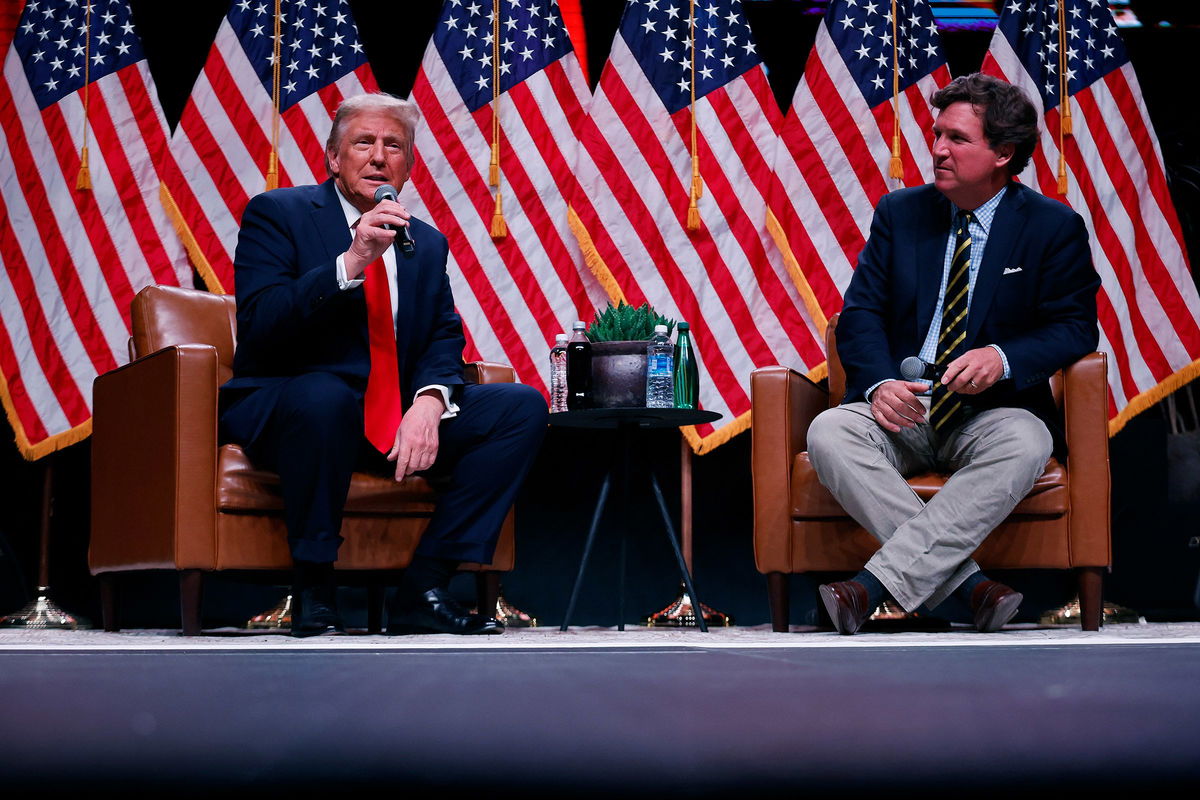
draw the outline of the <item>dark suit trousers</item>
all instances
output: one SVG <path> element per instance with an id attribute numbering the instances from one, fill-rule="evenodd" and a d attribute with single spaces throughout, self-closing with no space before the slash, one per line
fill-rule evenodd
<path id="1" fill-rule="evenodd" d="M 433 518 L 418 547 L 417 554 L 461 561 L 488 563 L 492 558 L 501 526 L 538 451 L 546 430 L 548 408 L 542 395 L 533 388 L 517 384 L 465 385 L 458 394 L 459 414 L 440 423 L 438 456 L 432 468 L 423 473 L 438 490 L 438 500 Z M 335 562 L 340 541 L 341 518 L 353 471 L 360 470 L 390 475 L 394 467 L 364 438 L 362 402 L 342 379 L 327 373 L 311 373 L 289 380 L 281 389 L 271 417 L 252 442 L 241 442 L 252 461 L 280 474 L 289 542 L 293 558 L 313 562 Z M 237 403 L 226 411 L 225 420 L 237 419 Z"/>

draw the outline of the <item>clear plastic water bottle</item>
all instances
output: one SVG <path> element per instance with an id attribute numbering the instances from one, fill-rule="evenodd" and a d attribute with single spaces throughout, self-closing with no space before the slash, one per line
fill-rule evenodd
<path id="1" fill-rule="evenodd" d="M 674 348 L 669 338 L 666 325 L 656 325 L 654 333 L 647 346 L 646 393 L 646 408 L 670 408 L 674 406 L 673 378 Z"/>
<path id="2" fill-rule="evenodd" d="M 586 324 L 582 321 L 576 321 L 573 325 L 572 335 L 567 344 L 567 406 L 569 410 L 579 410 L 592 408 L 591 344 L 586 333 Z"/>
<path id="3" fill-rule="evenodd" d="M 553 413 L 567 411 L 567 349 L 568 335 L 564 333 L 556 334 L 556 342 L 550 353 L 550 411 Z"/>
<path id="4" fill-rule="evenodd" d="M 676 408 L 693 409 L 698 408 L 698 368 L 690 334 L 689 324 L 685 321 L 680 321 L 677 325 L 677 332 L 674 383 L 674 404 Z"/>

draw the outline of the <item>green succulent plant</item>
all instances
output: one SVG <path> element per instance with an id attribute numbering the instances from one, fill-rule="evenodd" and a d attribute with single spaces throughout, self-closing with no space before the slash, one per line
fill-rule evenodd
<path id="1" fill-rule="evenodd" d="M 674 329 L 675 321 L 662 316 L 646 303 L 636 308 L 621 301 L 615 306 L 610 302 L 605 310 L 597 313 L 594 320 L 587 330 L 587 335 L 592 342 L 647 340 L 653 336 L 655 326 L 662 324 L 667 326 L 669 335 Z"/>

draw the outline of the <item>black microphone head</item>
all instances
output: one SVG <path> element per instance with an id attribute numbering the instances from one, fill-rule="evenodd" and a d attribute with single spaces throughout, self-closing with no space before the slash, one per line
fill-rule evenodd
<path id="1" fill-rule="evenodd" d="M 385 184 L 379 187 L 378 187 L 374 194 L 374 199 L 377 203 L 386 199 L 396 201 L 398 194 L 395 187 L 389 184 Z"/>
<path id="2" fill-rule="evenodd" d="M 914 356 L 904 358 L 900 366 L 901 376 L 908 381 L 917 381 L 925 378 L 925 362 L 918 357 Z"/>

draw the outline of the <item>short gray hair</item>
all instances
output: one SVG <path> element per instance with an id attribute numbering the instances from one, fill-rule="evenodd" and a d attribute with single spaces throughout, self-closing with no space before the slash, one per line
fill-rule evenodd
<path id="1" fill-rule="evenodd" d="M 379 92 L 352 96 L 342 101 L 337 108 L 330 133 L 326 145 L 326 171 L 332 175 L 328 158 L 328 151 L 337 149 L 344 133 L 344 129 L 349 119 L 363 112 L 378 111 L 390 114 L 404 128 L 406 141 L 406 159 L 411 170 L 413 159 L 415 128 L 420 116 L 417 106 L 411 102 L 386 93 Z"/>

